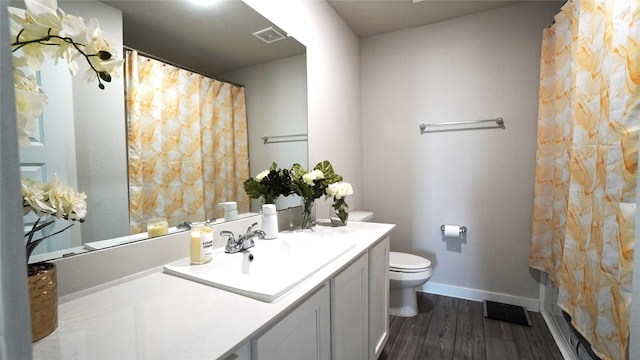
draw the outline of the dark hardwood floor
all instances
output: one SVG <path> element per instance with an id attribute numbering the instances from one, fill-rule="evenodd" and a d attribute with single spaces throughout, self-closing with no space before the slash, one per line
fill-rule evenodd
<path id="1" fill-rule="evenodd" d="M 509 359 L 520 360 L 539 359 L 544 360 L 563 359 L 541 314 L 529 311 L 533 327 L 531 327 L 485 318 L 483 314 L 483 303 L 479 302 L 418 292 L 419 315 L 409 318 L 390 316 L 389 339 L 379 360 L 440 359 L 467 360 L 504 360 Z"/>

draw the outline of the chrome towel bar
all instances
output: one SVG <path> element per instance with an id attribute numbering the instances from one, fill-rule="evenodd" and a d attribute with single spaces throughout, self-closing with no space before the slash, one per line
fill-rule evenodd
<path id="1" fill-rule="evenodd" d="M 261 137 L 262 141 L 263 139 L 263 144 L 272 143 L 288 142 L 303 141 L 307 141 L 308 134 L 293 134 L 291 135 L 266 136 Z M 274 140 L 271 139 L 276 139 Z"/>
<path id="2" fill-rule="evenodd" d="M 486 127 L 468 128 L 471 129 L 477 129 L 498 128 L 505 129 L 504 118 L 499 117 L 495 119 L 476 120 L 468 121 L 450 122 L 434 123 L 428 124 L 424 123 L 420 124 L 420 129 L 421 133 L 430 132 L 430 131 L 426 129 L 430 127 L 449 126 L 464 125 L 481 123 L 490 122 L 495 122 L 497 126 Z M 435 130 L 438 131 L 446 131 L 444 130 Z"/>

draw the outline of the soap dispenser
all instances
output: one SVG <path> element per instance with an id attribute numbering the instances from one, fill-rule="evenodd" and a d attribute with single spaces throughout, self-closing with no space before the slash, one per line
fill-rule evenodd
<path id="1" fill-rule="evenodd" d="M 278 223 L 276 207 L 274 204 L 264 204 L 262 207 L 262 229 L 265 233 L 264 239 L 276 239 L 278 232 Z"/>
<path id="2" fill-rule="evenodd" d="M 224 219 L 225 221 L 234 220 L 238 218 L 237 203 L 235 202 L 222 202 L 218 204 L 224 208 Z"/>

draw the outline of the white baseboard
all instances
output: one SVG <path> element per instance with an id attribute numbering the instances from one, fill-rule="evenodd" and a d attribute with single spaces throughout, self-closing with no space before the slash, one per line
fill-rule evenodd
<path id="1" fill-rule="evenodd" d="M 527 298 L 504 294 L 475 289 L 459 287 L 430 282 L 428 282 L 417 290 L 420 291 L 441 295 L 482 302 L 487 300 L 497 302 L 524 307 L 530 311 L 540 312 L 540 301 L 536 298 Z"/>

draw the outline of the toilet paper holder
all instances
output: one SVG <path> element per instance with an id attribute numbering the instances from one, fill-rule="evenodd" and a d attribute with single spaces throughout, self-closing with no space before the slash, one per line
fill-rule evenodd
<path id="1" fill-rule="evenodd" d="M 459 231 L 462 235 L 462 233 L 466 233 L 467 231 L 467 230 L 466 226 L 461 226 L 459 227 Z M 445 225 L 441 225 L 440 228 L 443 233 L 445 230 Z"/>

